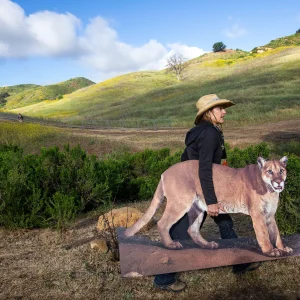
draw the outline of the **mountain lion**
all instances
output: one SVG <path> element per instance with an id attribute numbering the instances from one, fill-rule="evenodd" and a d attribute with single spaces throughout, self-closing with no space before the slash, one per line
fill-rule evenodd
<path id="1" fill-rule="evenodd" d="M 269 160 L 259 157 L 257 160 L 257 164 L 249 165 L 243 168 L 237 169 L 215 164 L 213 166 L 213 180 L 215 192 L 218 200 L 219 213 L 243 213 L 251 216 L 257 240 L 263 253 L 268 256 L 279 256 L 292 254 L 293 250 L 289 247 L 284 247 L 279 232 L 275 219 L 275 213 L 278 205 L 279 197 L 279 193 L 283 191 L 286 177 L 286 171 L 287 157 L 284 157 L 279 160 Z M 201 235 L 199 229 L 203 219 L 204 213 L 207 209 L 200 183 L 198 172 L 200 163 L 196 160 L 190 160 L 173 165 L 163 173 L 151 203 L 145 214 L 133 225 L 125 230 L 125 237 L 133 236 L 136 233 L 153 217 L 156 211 L 166 197 L 167 201 L 165 210 L 158 224 L 158 229 L 163 243 L 167 248 L 174 249 L 179 249 L 183 247 L 180 242 L 172 240 L 169 233 L 170 228 L 174 224 L 188 212 L 189 224 L 188 232 L 194 243 L 203 248 L 212 249 L 218 248 L 218 244 L 214 241 L 210 242 L 206 241 Z"/>

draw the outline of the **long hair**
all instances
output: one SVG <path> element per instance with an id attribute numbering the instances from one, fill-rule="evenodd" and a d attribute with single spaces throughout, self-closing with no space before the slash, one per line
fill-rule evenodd
<path id="1" fill-rule="evenodd" d="M 200 118 L 199 122 L 200 121 L 203 120 L 208 122 L 212 124 L 214 126 L 218 128 L 222 133 L 223 129 L 222 131 L 222 125 L 220 124 L 214 124 L 212 120 L 211 115 L 212 114 L 214 115 L 212 111 L 212 110 L 214 107 L 204 112 Z M 211 114 L 208 113 L 210 112 Z"/>

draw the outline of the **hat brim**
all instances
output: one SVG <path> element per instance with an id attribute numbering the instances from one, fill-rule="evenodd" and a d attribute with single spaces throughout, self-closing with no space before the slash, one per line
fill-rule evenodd
<path id="1" fill-rule="evenodd" d="M 214 107 L 219 106 L 224 106 L 222 107 L 227 108 L 231 106 L 235 105 L 232 101 L 225 99 L 221 99 L 214 101 L 203 108 L 204 109 L 199 110 L 196 116 L 194 123 L 196 125 L 198 124 L 201 117 L 204 113 Z"/>

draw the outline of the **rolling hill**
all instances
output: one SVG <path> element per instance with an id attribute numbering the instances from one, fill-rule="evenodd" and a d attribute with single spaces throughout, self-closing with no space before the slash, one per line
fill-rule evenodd
<path id="1" fill-rule="evenodd" d="M 30 84 L 20 84 L 18 85 L 10 86 L 0 87 L 0 93 L 4 92 L 8 92 L 10 95 L 14 95 L 15 94 L 20 93 L 26 90 L 35 88 L 40 87 L 40 85 Z"/>
<path id="2" fill-rule="evenodd" d="M 7 108 L 13 112 L 20 112 L 26 115 L 39 118 L 54 119 L 73 124 L 89 123 L 104 125 L 108 122 L 110 126 L 123 126 L 127 127 L 146 126 L 155 122 L 158 126 L 166 124 L 174 126 L 191 126 L 196 112 L 195 104 L 199 96 L 210 93 L 216 93 L 221 97 L 233 100 L 237 105 L 227 111 L 227 124 L 237 124 L 262 123 L 300 117 L 300 48 L 298 44 L 299 34 L 289 36 L 294 45 L 272 48 L 270 43 L 264 46 L 269 49 L 261 53 L 229 50 L 225 52 L 209 53 L 189 61 L 180 82 L 177 81 L 175 75 L 168 73 L 164 70 L 156 72 L 136 72 L 117 77 L 74 92 L 65 96 L 60 100 L 45 101 L 15 109 L 7 104 Z"/>
<path id="3" fill-rule="evenodd" d="M 292 35 L 283 37 L 273 40 L 272 40 L 267 44 L 263 46 L 254 48 L 252 51 L 254 52 L 259 48 L 263 48 L 261 49 L 268 48 L 276 48 L 286 46 L 300 46 L 300 33 L 297 33 Z"/>
<path id="4" fill-rule="evenodd" d="M 51 85 L 42 86 L 34 85 L 20 85 L 8 87 L 5 88 L 7 92 L 12 96 L 6 98 L 7 102 L 5 108 L 10 109 L 26 106 L 46 100 L 53 100 L 59 98 L 63 98 L 64 95 L 69 94 L 79 89 L 93 85 L 95 83 L 85 78 L 81 77 L 76 77 L 63 82 Z"/>

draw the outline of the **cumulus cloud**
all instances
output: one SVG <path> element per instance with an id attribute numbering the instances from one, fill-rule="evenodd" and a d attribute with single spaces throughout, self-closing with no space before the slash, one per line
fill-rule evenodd
<path id="1" fill-rule="evenodd" d="M 180 53 L 188 59 L 190 59 L 205 53 L 202 49 L 181 44 L 172 44 L 164 46 L 156 40 L 152 40 L 138 47 L 127 44 L 119 40 L 117 32 L 113 29 L 105 19 L 98 17 L 91 19 L 85 27 L 77 17 L 69 13 L 61 14 L 49 11 L 42 11 L 31 14 L 27 16 L 22 7 L 10 0 L 0 0 L 0 58 L 24 58 L 37 56 L 56 57 L 66 57 L 76 59 L 79 63 L 103 74 L 119 74 L 131 71 L 161 69 L 165 67 L 166 59 L 171 55 L 175 53 Z"/>
<path id="2" fill-rule="evenodd" d="M 247 34 L 247 31 L 238 24 L 234 24 L 231 28 L 225 29 L 225 35 L 228 37 L 233 39 L 239 37 L 243 36 Z"/>
<path id="3" fill-rule="evenodd" d="M 0 49 L 0 57 L 13 58 L 20 58 L 38 55 L 41 56 L 54 56 L 71 55 L 80 50 L 78 46 L 78 39 L 75 32 L 80 25 L 80 20 L 71 14 L 59 14 L 48 11 L 39 12 L 26 16 L 24 10 L 18 5 L 8 0 L 0 0 L 0 40 L 1 44 Z"/>

